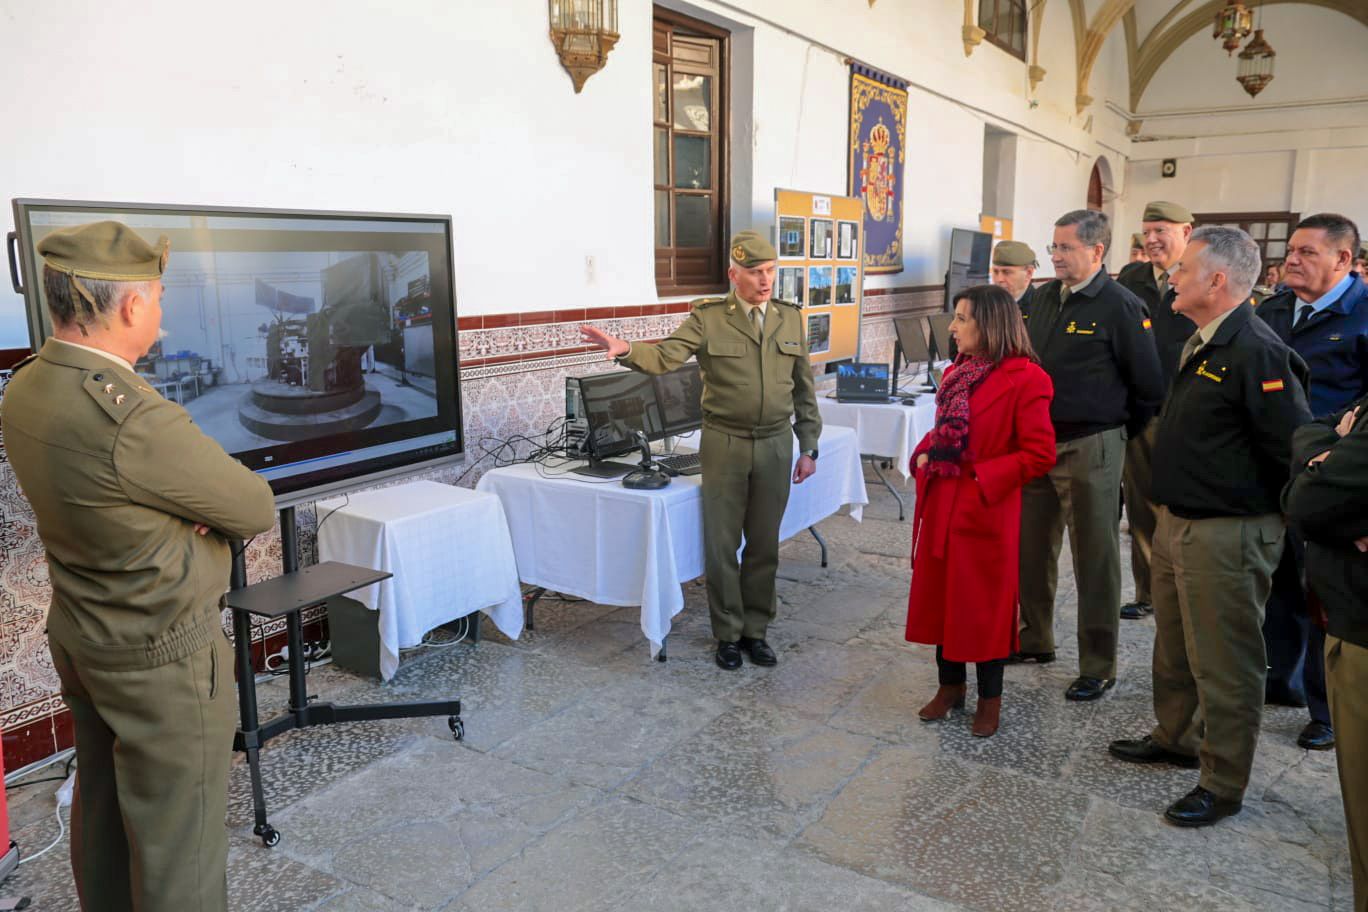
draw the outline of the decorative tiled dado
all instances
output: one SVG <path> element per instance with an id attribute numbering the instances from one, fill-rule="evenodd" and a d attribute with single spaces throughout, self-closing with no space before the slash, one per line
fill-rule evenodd
<path id="1" fill-rule="evenodd" d="M 666 337 L 687 316 L 688 302 L 627 307 L 462 317 L 460 340 L 462 396 L 467 457 L 464 463 L 423 473 L 421 477 L 472 488 L 486 470 L 525 455 L 532 445 L 525 440 L 509 447 L 502 444 L 514 436 L 539 440 L 563 418 L 565 377 L 614 369 L 602 352 L 582 345 L 578 326 L 587 321 L 611 334 L 631 340 L 651 340 Z M 50 593 L 46 562 L 32 514 L 13 477 L 0 440 L 0 630 L 0 729 L 3 733 L 5 768 L 12 771 L 72 745 L 70 718 L 57 693 L 58 683 L 47 648 L 44 626 Z M 862 357 L 867 360 L 891 360 L 893 316 L 940 310 L 940 289 L 892 289 L 866 295 L 862 313 Z M 277 576 L 281 567 L 281 541 L 278 527 L 253 539 L 246 551 L 249 582 Z M 301 563 L 316 562 L 316 518 L 312 504 L 296 508 Z M 258 656 L 279 649 L 283 620 L 253 627 L 253 652 Z M 305 614 L 306 623 L 325 623 L 320 609 Z M 224 626 L 231 636 L 231 617 L 225 611 Z M 0 396 L 8 373 L 0 370 Z M 405 478 L 381 485 L 388 486 L 412 480 Z"/>

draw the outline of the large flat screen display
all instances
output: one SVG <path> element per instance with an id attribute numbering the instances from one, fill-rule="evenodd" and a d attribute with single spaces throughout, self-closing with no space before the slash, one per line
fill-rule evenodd
<path id="1" fill-rule="evenodd" d="M 13 278 L 24 294 L 35 351 L 51 332 L 36 244 L 56 228 L 105 219 L 120 220 L 153 244 L 164 234 L 171 240 L 170 257 L 163 279 L 163 336 L 134 368 L 161 395 L 184 406 L 198 425 L 240 461 L 269 480 L 282 506 L 403 472 L 460 458 L 463 452 L 450 217 L 22 200 L 14 200 L 20 275 Z"/>

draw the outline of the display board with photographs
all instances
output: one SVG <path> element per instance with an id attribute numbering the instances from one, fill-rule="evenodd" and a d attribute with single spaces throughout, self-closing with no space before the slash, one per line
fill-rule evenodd
<path id="1" fill-rule="evenodd" d="M 844 197 L 776 189 L 775 245 L 780 259 L 776 275 L 775 297 L 802 305 L 808 337 L 810 359 L 814 363 L 855 359 L 859 348 L 863 268 L 863 203 L 858 197 Z"/>

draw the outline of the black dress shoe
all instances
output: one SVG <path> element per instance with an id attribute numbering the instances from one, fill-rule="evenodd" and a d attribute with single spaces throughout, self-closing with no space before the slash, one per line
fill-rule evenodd
<path id="1" fill-rule="evenodd" d="M 740 649 L 747 655 L 752 663 L 759 666 L 773 666 L 777 664 L 777 657 L 774 651 L 763 638 L 755 638 L 741 637 L 739 644 Z"/>
<path id="2" fill-rule="evenodd" d="M 1181 754 L 1162 747 L 1148 735 L 1140 739 L 1131 740 L 1125 739 L 1110 742 L 1108 749 L 1113 756 L 1127 762 L 1143 764 L 1166 763 L 1183 768 L 1194 769 L 1200 767 L 1200 760 L 1196 757 Z"/>
<path id="3" fill-rule="evenodd" d="M 1271 681 L 1266 684 L 1265 693 L 1265 704 L 1285 706 L 1296 708 L 1305 708 L 1307 704 L 1304 692 L 1292 688 L 1284 682 L 1276 681 Z"/>
<path id="4" fill-rule="evenodd" d="M 1121 606 L 1120 611 L 1120 617 L 1124 619 L 1132 619 L 1130 620 L 1142 619 L 1146 616 L 1153 613 L 1153 609 L 1151 604 L 1147 602 L 1134 601 Z"/>
<path id="5" fill-rule="evenodd" d="M 1165 811 L 1164 816 L 1168 822 L 1181 827 L 1199 827 L 1211 825 L 1226 817 L 1236 814 L 1243 808 L 1241 800 L 1222 799 L 1204 788 L 1199 786 L 1174 803 Z"/>
<path id="6" fill-rule="evenodd" d="M 1056 656 L 1054 651 L 1048 651 L 1046 652 L 1016 652 L 1011 654 L 1006 661 L 1009 664 L 1019 664 L 1029 662 L 1033 662 L 1037 664 L 1048 664 L 1055 661 Z"/>
<path id="7" fill-rule="evenodd" d="M 1115 679 L 1108 679 L 1080 676 L 1067 689 L 1065 695 L 1066 699 L 1079 702 L 1097 700 L 1116 683 Z"/>
<path id="8" fill-rule="evenodd" d="M 1303 729 L 1297 740 L 1297 744 L 1304 749 L 1313 750 L 1332 750 L 1335 746 L 1335 735 L 1333 727 L 1329 724 L 1313 720 Z"/>
<path id="9" fill-rule="evenodd" d="M 726 670 L 734 670 L 741 667 L 742 659 L 740 648 L 737 642 L 731 641 L 719 641 L 715 658 L 717 665 Z"/>

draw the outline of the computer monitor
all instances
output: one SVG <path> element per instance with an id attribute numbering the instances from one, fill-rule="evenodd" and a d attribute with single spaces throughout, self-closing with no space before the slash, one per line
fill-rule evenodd
<path id="1" fill-rule="evenodd" d="M 929 368 L 933 360 L 930 350 L 927 335 L 929 331 L 926 317 L 902 317 L 893 320 L 896 338 L 895 344 L 893 370 L 896 386 L 897 378 L 901 371 L 900 360 L 910 367 L 920 364 L 927 364 L 931 390 L 935 388 L 934 380 L 931 380 Z"/>
<path id="2" fill-rule="evenodd" d="M 576 379 L 580 416 L 585 426 L 583 449 L 589 460 L 589 465 L 571 470 L 577 473 L 599 477 L 613 477 L 633 470 L 633 465 L 605 462 L 609 458 L 633 451 L 640 445 L 635 432 L 644 432 L 649 440 L 663 436 L 653 377 L 633 371 L 613 371 Z"/>
<path id="3" fill-rule="evenodd" d="M 844 402 L 888 402 L 891 390 L 890 365 L 881 363 L 849 362 L 840 366 L 837 373 L 837 400 Z"/>
<path id="4" fill-rule="evenodd" d="M 701 398 L 703 385 L 699 365 L 695 362 L 691 362 L 678 369 L 654 378 L 655 395 L 659 418 L 661 436 L 677 436 L 689 433 L 702 426 L 702 413 Z"/>
<path id="5" fill-rule="evenodd" d="M 989 283 L 993 236 L 987 232 L 965 229 L 952 229 L 950 254 L 946 278 L 945 309 L 952 312 L 954 298 L 963 289 L 976 285 Z"/>
<path id="6" fill-rule="evenodd" d="M 931 337 L 932 355 L 935 360 L 949 360 L 955 358 L 956 350 L 949 329 L 954 316 L 954 313 L 932 314 L 928 319 Z"/>

